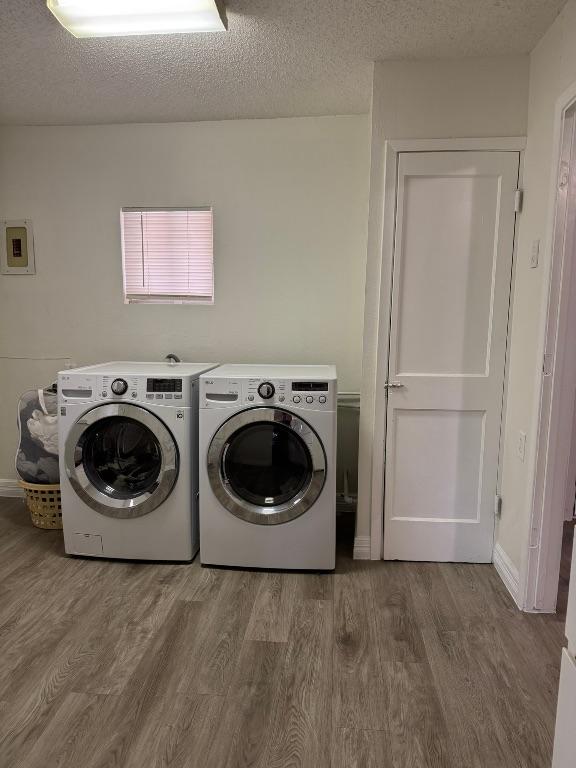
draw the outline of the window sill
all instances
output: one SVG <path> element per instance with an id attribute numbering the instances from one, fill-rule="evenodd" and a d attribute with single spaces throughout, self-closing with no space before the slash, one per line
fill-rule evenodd
<path id="1" fill-rule="evenodd" d="M 145 297 L 147 298 L 136 299 L 134 298 L 124 299 L 124 304 L 129 305 L 140 305 L 144 304 L 153 305 L 193 305 L 210 306 L 214 305 L 214 299 L 183 299 L 165 298 Z"/>

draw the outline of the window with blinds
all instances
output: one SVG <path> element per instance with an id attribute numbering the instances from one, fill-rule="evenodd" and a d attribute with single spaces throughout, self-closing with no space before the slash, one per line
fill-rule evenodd
<path id="1" fill-rule="evenodd" d="M 211 208 L 167 209 L 144 209 L 122 208 L 121 215 L 122 243 L 125 303 L 213 303 L 214 293 L 213 252 L 213 213 Z"/>

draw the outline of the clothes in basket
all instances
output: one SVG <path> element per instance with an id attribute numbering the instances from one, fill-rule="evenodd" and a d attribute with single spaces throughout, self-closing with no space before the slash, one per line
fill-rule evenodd
<path id="1" fill-rule="evenodd" d="M 19 444 L 16 456 L 16 471 L 22 480 L 29 483 L 48 484 L 59 484 L 57 392 L 54 386 L 46 389 L 32 390 L 26 392 L 21 396 L 18 407 Z"/>

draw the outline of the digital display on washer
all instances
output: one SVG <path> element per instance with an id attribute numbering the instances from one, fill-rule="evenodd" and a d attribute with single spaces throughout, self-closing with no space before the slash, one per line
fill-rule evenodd
<path id="1" fill-rule="evenodd" d="M 292 382 L 292 391 L 297 392 L 327 392 L 329 387 L 327 382 Z"/>
<path id="2" fill-rule="evenodd" d="M 171 393 L 182 392 L 182 379 L 159 379 L 155 378 L 151 379 L 147 379 L 147 392 L 152 393 Z"/>

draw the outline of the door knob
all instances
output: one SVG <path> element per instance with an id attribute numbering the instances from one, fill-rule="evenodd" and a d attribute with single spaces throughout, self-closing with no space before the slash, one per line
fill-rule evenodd
<path id="1" fill-rule="evenodd" d="M 387 389 L 396 389 L 403 388 L 405 385 L 403 383 L 397 382 L 388 382 L 383 386 Z"/>

